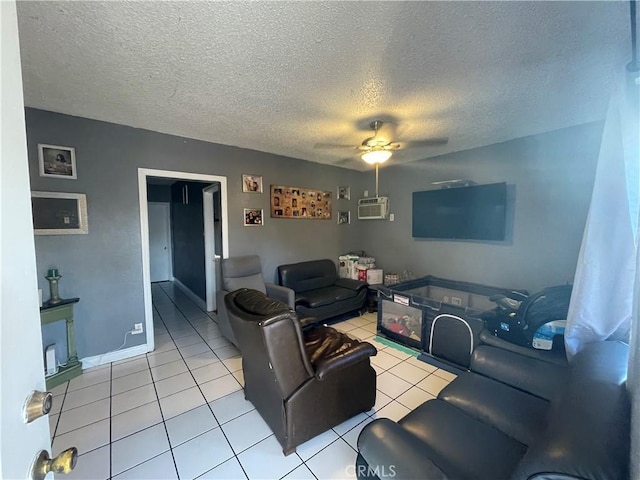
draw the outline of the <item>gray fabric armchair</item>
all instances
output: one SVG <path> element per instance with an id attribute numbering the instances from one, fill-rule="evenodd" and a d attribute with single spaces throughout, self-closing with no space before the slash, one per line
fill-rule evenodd
<path id="1" fill-rule="evenodd" d="M 217 323 L 223 335 L 237 347 L 238 343 L 229 322 L 224 301 L 225 295 L 240 288 L 247 288 L 256 290 L 266 294 L 269 298 L 280 301 L 294 308 L 295 302 L 295 294 L 292 289 L 264 281 L 261 268 L 260 257 L 256 255 L 249 256 L 231 257 L 221 261 L 221 280 L 217 293 Z"/>

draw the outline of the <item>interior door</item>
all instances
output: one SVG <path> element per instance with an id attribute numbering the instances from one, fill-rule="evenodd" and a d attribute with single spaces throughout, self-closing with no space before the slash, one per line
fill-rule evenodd
<path id="1" fill-rule="evenodd" d="M 0 181 L 0 293 L 0 479 L 22 479 L 28 477 L 32 462 L 41 450 L 50 451 L 50 443 L 48 417 L 45 415 L 28 424 L 24 423 L 22 414 L 24 402 L 33 390 L 43 391 L 45 387 L 34 240 L 32 223 L 29 179 L 19 45 L 15 1 L 1 1 L 0 6 L 1 90 L 0 103 L 2 118 L 0 125 L 1 146 Z"/>
<path id="2" fill-rule="evenodd" d="M 170 205 L 167 203 L 158 203 L 148 202 L 149 239 L 150 263 L 150 276 L 151 282 L 167 281 L 171 279 L 171 244 L 170 221 Z"/>
<path id="3" fill-rule="evenodd" d="M 206 301 L 207 311 L 211 312 L 217 310 L 216 298 L 217 284 L 217 276 L 218 270 L 216 262 L 218 258 L 217 249 L 220 248 L 216 241 L 215 228 L 215 218 L 217 214 L 220 218 L 220 211 L 216 211 L 215 200 L 215 195 L 219 196 L 220 184 L 216 183 L 204 189 L 203 190 L 203 223 L 204 227 L 205 255 L 204 261 L 205 265 Z"/>

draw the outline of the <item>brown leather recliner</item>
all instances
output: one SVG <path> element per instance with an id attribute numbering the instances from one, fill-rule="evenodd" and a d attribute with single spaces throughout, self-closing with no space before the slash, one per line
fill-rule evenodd
<path id="1" fill-rule="evenodd" d="M 376 389 L 376 374 L 368 358 L 378 353 L 372 344 L 352 339 L 330 327 L 318 326 L 303 333 L 301 323 L 293 310 L 283 303 L 271 300 L 262 293 L 252 289 L 240 289 L 226 295 L 225 302 L 229 319 L 241 352 L 245 383 L 245 398 L 253 403 L 282 446 L 285 456 L 294 453 L 297 446 L 359 413 L 370 410 L 375 403 Z"/>

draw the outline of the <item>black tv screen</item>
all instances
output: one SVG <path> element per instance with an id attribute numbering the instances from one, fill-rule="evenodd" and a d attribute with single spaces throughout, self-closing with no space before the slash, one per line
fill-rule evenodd
<path id="1" fill-rule="evenodd" d="M 413 192 L 412 230 L 414 238 L 451 239 L 458 239 L 503 241 L 505 237 L 506 213 L 506 183 L 451 188 L 418 192 Z"/>

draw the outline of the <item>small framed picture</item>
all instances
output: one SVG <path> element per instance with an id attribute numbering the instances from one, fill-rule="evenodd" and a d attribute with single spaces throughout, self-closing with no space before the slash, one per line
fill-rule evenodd
<path id="1" fill-rule="evenodd" d="M 88 234 L 88 226 L 86 194 L 54 192 L 45 192 L 31 191 L 32 203 L 32 212 L 35 235 L 55 235 L 78 234 Z"/>
<path id="2" fill-rule="evenodd" d="M 263 183 L 262 176 L 242 174 L 242 191 L 245 193 L 263 193 Z"/>
<path id="3" fill-rule="evenodd" d="M 350 224 L 350 211 L 339 211 L 338 214 L 338 224 Z"/>
<path id="4" fill-rule="evenodd" d="M 40 176 L 45 177 L 65 179 L 77 179 L 75 148 L 44 144 L 38 144 L 39 166 L 39 172 Z"/>
<path id="5" fill-rule="evenodd" d="M 263 209 L 250 209 L 244 208 L 244 226 L 263 226 Z"/>
<path id="6" fill-rule="evenodd" d="M 340 199 L 345 199 L 349 200 L 350 198 L 350 187 L 348 186 L 339 186 L 337 190 L 337 198 Z"/>

